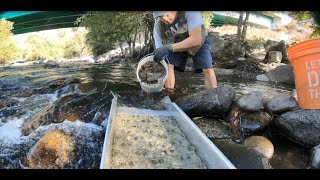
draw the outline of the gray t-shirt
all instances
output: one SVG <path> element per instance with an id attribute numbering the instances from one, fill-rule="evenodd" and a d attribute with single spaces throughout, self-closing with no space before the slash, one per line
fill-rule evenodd
<path id="1" fill-rule="evenodd" d="M 187 21 L 188 30 L 191 30 L 200 26 L 204 24 L 203 18 L 202 17 L 200 11 L 186 11 L 185 13 L 185 17 Z M 157 26 L 154 26 L 153 34 L 155 42 L 156 49 L 162 46 L 163 46 L 162 40 L 161 39 L 156 29 L 154 28 Z M 177 25 L 172 25 L 174 24 L 170 25 L 171 32 L 174 34 L 177 32 L 177 28 L 176 30 Z M 177 21 L 174 21 L 174 23 L 177 23 Z M 155 23 L 157 23 L 156 21 Z"/>

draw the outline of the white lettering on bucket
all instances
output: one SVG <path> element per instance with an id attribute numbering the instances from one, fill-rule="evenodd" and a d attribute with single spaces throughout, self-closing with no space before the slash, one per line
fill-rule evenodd
<path id="1" fill-rule="evenodd" d="M 308 62 L 305 62 L 306 66 L 307 71 L 308 70 L 317 69 L 317 67 L 320 67 L 320 60 L 319 59 L 317 60 L 313 60 L 309 62 L 309 65 Z"/>
<path id="2" fill-rule="evenodd" d="M 309 87 L 317 87 L 319 84 L 319 76 L 317 72 L 315 71 L 310 71 L 312 72 L 308 72 L 308 77 Z M 311 80 L 313 79 L 314 81 Z"/>
<path id="3" fill-rule="evenodd" d="M 311 99 L 315 98 L 317 98 L 315 99 L 320 98 L 320 89 L 309 89 L 309 94 L 310 92 Z"/>
<path id="4" fill-rule="evenodd" d="M 316 59 L 318 60 L 313 60 L 308 63 L 307 61 L 306 64 L 306 68 L 307 70 L 318 69 L 316 68 L 320 67 L 320 59 Z"/>

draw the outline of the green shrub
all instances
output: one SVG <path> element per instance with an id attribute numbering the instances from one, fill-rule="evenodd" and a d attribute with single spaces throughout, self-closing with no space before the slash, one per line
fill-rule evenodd
<path id="1" fill-rule="evenodd" d="M 17 51 L 15 43 L 11 38 L 13 34 L 12 35 L 11 31 L 13 28 L 13 23 L 9 21 L 2 19 L 0 19 L 0 59 L 0 64 L 4 63 L 15 58 L 16 56 L 16 51 Z"/>

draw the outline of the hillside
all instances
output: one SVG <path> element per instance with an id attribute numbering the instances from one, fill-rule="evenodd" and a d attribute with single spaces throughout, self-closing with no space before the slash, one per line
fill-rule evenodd
<path id="1" fill-rule="evenodd" d="M 247 30 L 247 34 L 246 38 L 249 40 L 253 40 L 260 39 L 265 41 L 269 39 L 274 41 L 278 41 L 283 40 L 288 44 L 297 43 L 306 39 L 309 39 L 312 32 L 312 28 L 310 23 L 302 23 L 300 24 L 295 21 L 293 21 L 287 25 L 283 26 L 277 28 L 272 30 L 270 29 L 262 29 L 250 26 L 249 26 Z M 212 27 L 208 28 L 208 31 L 213 32 L 219 32 L 221 36 L 222 35 L 227 34 L 236 34 L 237 32 L 237 26 L 225 25 L 224 26 L 218 27 Z"/>

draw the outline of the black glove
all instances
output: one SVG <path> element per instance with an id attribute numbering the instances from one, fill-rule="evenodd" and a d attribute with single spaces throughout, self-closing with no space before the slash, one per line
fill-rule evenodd
<path id="1" fill-rule="evenodd" d="M 164 59 L 164 57 L 168 55 L 169 53 L 173 51 L 172 45 L 170 43 L 169 45 L 163 46 L 156 49 L 153 53 L 154 57 L 153 60 L 156 62 L 158 62 Z"/>

